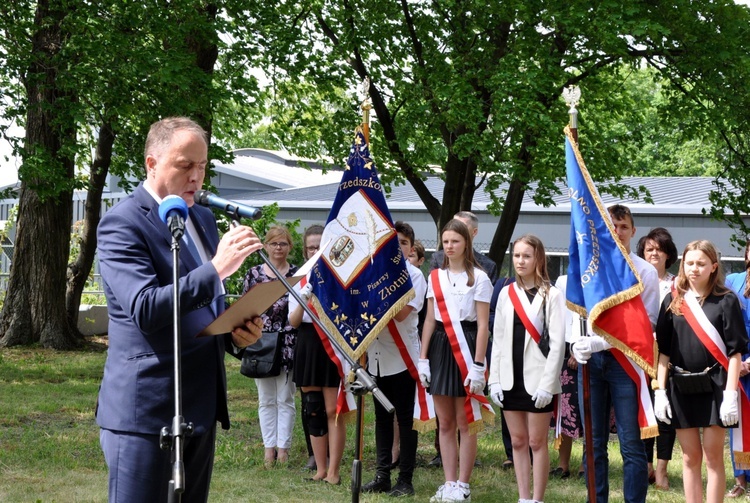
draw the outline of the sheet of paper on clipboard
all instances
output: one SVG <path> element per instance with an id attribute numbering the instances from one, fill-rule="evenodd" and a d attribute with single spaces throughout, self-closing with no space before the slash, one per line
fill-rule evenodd
<path id="1" fill-rule="evenodd" d="M 269 282 L 257 283 L 215 320 L 198 334 L 198 337 L 218 335 L 228 333 L 238 326 L 244 326 L 245 322 L 259 316 L 271 307 L 273 303 L 288 292 L 281 281 L 274 280 Z M 328 243 L 320 247 L 319 251 L 297 270 L 294 276 L 285 278 L 290 285 L 294 286 L 306 276 L 318 260 L 326 248 Z"/>

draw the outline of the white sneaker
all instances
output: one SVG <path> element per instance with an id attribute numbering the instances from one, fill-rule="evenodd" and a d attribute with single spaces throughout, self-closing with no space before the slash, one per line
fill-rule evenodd
<path id="1" fill-rule="evenodd" d="M 463 488 L 457 484 L 454 485 L 449 494 L 445 495 L 443 501 L 448 502 L 455 503 L 462 502 L 466 503 L 471 501 L 471 493 L 469 488 Z"/>
<path id="2" fill-rule="evenodd" d="M 456 482 L 446 482 L 445 484 L 440 486 L 436 492 L 435 495 L 430 498 L 430 503 L 438 503 L 451 502 L 455 500 L 448 499 L 450 496 L 454 487 L 456 487 Z"/>

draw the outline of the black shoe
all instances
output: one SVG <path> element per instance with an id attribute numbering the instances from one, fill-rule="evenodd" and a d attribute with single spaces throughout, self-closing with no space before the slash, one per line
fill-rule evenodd
<path id="1" fill-rule="evenodd" d="M 550 470 L 549 474 L 550 478 L 555 478 L 566 479 L 570 477 L 570 472 L 569 470 L 565 470 L 560 467 Z"/>
<path id="2" fill-rule="evenodd" d="M 428 463 L 428 467 L 437 468 L 443 467 L 442 466 L 442 459 L 440 454 L 438 454 Z"/>
<path id="3" fill-rule="evenodd" d="M 308 460 L 304 468 L 307 470 L 312 471 L 316 471 L 317 467 L 316 462 L 314 456 L 309 456 Z"/>
<path id="4" fill-rule="evenodd" d="M 386 478 L 384 475 L 377 474 L 374 480 L 366 484 L 362 488 L 362 492 L 367 493 L 386 493 L 391 491 L 391 485 L 390 478 Z"/>
<path id="5" fill-rule="evenodd" d="M 388 496 L 393 497 L 411 496 L 415 494 L 413 484 L 401 481 L 397 481 L 396 485 L 393 488 L 388 494 Z"/>

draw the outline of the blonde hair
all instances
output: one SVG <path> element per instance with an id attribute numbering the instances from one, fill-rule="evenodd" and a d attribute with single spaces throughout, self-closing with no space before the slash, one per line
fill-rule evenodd
<path id="1" fill-rule="evenodd" d="M 293 239 L 291 234 L 288 229 L 282 226 L 275 225 L 270 227 L 267 231 L 265 235 L 264 244 L 266 245 L 276 240 L 280 237 L 286 241 L 290 246 L 293 246 Z"/>
<path id="2" fill-rule="evenodd" d="M 514 240 L 512 248 L 515 249 L 515 244 L 521 242 L 530 246 L 534 251 L 535 264 L 534 277 L 534 282 L 542 294 L 548 290 L 550 285 L 545 248 L 542 242 L 537 236 L 530 234 L 525 234 Z"/>

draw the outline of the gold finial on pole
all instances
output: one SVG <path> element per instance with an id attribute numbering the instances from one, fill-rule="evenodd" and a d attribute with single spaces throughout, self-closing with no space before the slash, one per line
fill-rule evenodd
<path id="1" fill-rule="evenodd" d="M 365 76 L 360 86 L 361 107 L 363 119 L 362 120 L 362 127 L 365 139 L 369 145 L 370 110 L 372 109 L 372 104 L 369 93 L 370 85 L 370 78 Z"/>
<path id="2" fill-rule="evenodd" d="M 576 142 L 578 141 L 577 122 L 578 112 L 576 108 L 580 100 L 581 94 L 580 87 L 573 85 L 571 85 L 563 89 L 562 96 L 569 108 L 568 112 L 570 116 L 570 121 L 569 125 L 572 135 Z"/>

